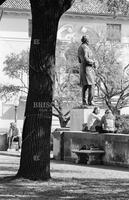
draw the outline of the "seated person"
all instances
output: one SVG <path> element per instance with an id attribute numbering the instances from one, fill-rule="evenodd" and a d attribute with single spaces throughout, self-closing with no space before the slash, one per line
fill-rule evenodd
<path id="1" fill-rule="evenodd" d="M 105 112 L 105 113 L 101 120 L 101 127 L 100 132 L 107 133 L 105 132 L 114 133 L 116 131 L 115 124 L 115 117 L 112 113 L 111 110 L 107 109 Z"/>
<path id="2" fill-rule="evenodd" d="M 11 125 L 10 126 L 8 134 L 8 139 L 9 149 L 11 149 L 12 144 L 13 140 L 17 140 L 18 142 L 18 151 L 21 147 L 21 136 L 19 128 L 15 125 L 17 124 L 13 122 L 9 124 Z"/>
<path id="3" fill-rule="evenodd" d="M 88 130 L 93 131 L 97 131 L 96 128 L 96 127 L 100 126 L 101 116 L 98 114 L 100 114 L 100 110 L 99 107 L 95 107 L 93 111 L 88 117 L 88 118 L 87 122 Z"/>

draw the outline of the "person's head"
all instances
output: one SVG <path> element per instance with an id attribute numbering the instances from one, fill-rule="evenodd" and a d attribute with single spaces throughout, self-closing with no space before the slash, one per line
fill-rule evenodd
<path id="1" fill-rule="evenodd" d="M 12 122 L 11 121 L 10 126 L 13 130 L 14 129 L 16 128 L 16 123 Z"/>
<path id="2" fill-rule="evenodd" d="M 106 115 L 111 114 L 112 114 L 111 110 L 107 109 L 106 109 L 105 113 Z"/>
<path id="3" fill-rule="evenodd" d="M 83 37 L 82 35 L 81 41 L 82 43 L 86 43 L 88 46 L 89 42 L 88 36 L 84 35 Z"/>
<path id="4" fill-rule="evenodd" d="M 100 111 L 99 107 L 94 107 L 93 113 L 95 114 L 99 114 L 100 112 Z"/>

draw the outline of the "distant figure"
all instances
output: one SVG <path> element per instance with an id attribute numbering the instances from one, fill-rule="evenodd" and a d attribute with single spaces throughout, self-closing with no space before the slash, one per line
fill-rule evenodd
<path id="1" fill-rule="evenodd" d="M 101 120 L 101 126 L 102 128 L 100 132 L 106 133 L 107 132 L 112 133 L 116 132 L 115 123 L 115 117 L 112 113 L 111 110 L 107 109 L 105 112 L 105 113 Z"/>
<path id="2" fill-rule="evenodd" d="M 90 113 L 90 116 L 89 114 L 87 122 L 88 130 L 93 131 L 97 131 L 98 129 L 98 127 L 100 127 L 101 118 L 100 114 L 100 110 L 99 107 L 95 107 L 92 113 Z"/>
<path id="3" fill-rule="evenodd" d="M 11 123 L 10 124 L 10 129 L 9 127 L 8 137 L 9 149 L 11 149 L 12 144 L 13 140 L 17 140 L 18 142 L 18 149 L 22 148 L 21 147 L 21 134 L 19 128 L 15 125 L 17 124 L 13 122 Z"/>
<path id="4" fill-rule="evenodd" d="M 88 103 L 88 105 L 94 105 L 93 102 L 94 95 L 95 77 L 95 73 L 94 69 L 96 66 L 95 60 L 93 56 L 93 54 L 89 46 L 89 41 L 87 37 L 85 36 L 83 36 L 81 40 L 82 43 L 78 49 L 78 60 L 80 64 L 80 84 L 82 88 L 82 104 L 85 105 Z M 86 102 L 85 95 L 85 94 L 88 89 L 88 102 Z"/>

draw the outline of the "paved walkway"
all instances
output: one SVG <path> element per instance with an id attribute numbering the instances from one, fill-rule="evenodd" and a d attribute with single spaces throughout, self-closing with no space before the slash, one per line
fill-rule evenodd
<path id="1" fill-rule="evenodd" d="M 52 179 L 46 182 L 38 181 L 35 182 L 33 181 L 23 179 L 13 180 L 6 177 L 15 175 L 17 171 L 19 166 L 20 156 L 20 152 L 0 152 L 0 200 L 18 200 L 22 199 L 27 200 L 60 200 L 64 199 L 85 200 L 111 200 L 109 199 L 118 200 L 129 200 L 129 168 L 120 168 L 108 166 L 100 166 L 94 165 L 96 166 L 80 165 L 72 164 L 59 161 L 58 162 L 53 160 L 51 162 L 51 173 Z"/>

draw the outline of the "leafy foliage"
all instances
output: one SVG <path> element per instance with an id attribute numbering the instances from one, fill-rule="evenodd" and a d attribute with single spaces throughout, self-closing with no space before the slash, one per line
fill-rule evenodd
<path id="1" fill-rule="evenodd" d="M 12 78 L 20 78 L 21 73 L 24 72 L 28 74 L 29 70 L 29 51 L 27 50 L 25 51 L 24 49 L 21 53 L 17 54 L 12 53 L 6 57 L 5 63 L 4 61 L 5 66 L 3 70 L 5 73 L 7 75 Z"/>
<path id="2" fill-rule="evenodd" d="M 56 58 L 56 72 L 55 77 L 56 75 L 56 81 L 55 92 L 54 101 L 53 105 L 55 109 L 58 114 L 54 113 L 54 115 L 58 117 L 61 125 L 63 127 L 65 127 L 70 119 L 70 113 L 69 109 L 75 105 L 79 103 L 80 92 L 79 81 L 79 68 L 77 58 L 77 51 L 78 45 L 75 43 L 70 44 L 66 46 L 66 44 L 64 44 L 60 41 L 57 41 Z M 63 46 L 63 50 L 62 48 Z"/>
<path id="3" fill-rule="evenodd" d="M 119 15 L 127 15 L 129 10 L 129 1 L 127 0 L 100 0 L 101 2 L 105 2 L 107 6 L 108 12 L 115 14 L 114 15 L 114 16 Z"/>
<path id="4" fill-rule="evenodd" d="M 117 132 L 120 133 L 125 134 L 129 134 L 129 115 L 118 115 L 117 117 L 116 115 L 116 120 L 115 125 L 117 129 Z"/>
<path id="5" fill-rule="evenodd" d="M 52 104 L 54 109 L 53 110 L 53 115 L 59 118 L 60 123 L 61 127 L 66 127 L 66 126 L 70 119 L 70 112 L 69 110 L 71 106 L 78 104 L 80 94 L 79 79 L 79 68 L 77 58 L 77 49 L 78 45 L 75 43 L 76 44 L 71 44 L 67 47 L 66 44 L 62 50 L 63 44 L 61 41 L 57 41 L 56 56 L 56 67 L 55 78 L 56 76 L 55 85 L 55 92 L 53 102 Z M 13 53 L 7 56 L 5 61 L 4 64 L 5 66 L 3 70 L 8 77 L 19 80 L 21 84 L 19 85 L 9 84 L 11 85 L 1 85 L 0 88 L 0 93 L 1 97 L 6 97 L 6 99 L 9 99 L 14 95 L 20 91 L 26 94 L 28 93 L 28 87 L 24 81 L 22 76 L 26 75 L 27 77 L 28 75 L 29 69 L 29 65 L 28 60 L 29 54 L 28 49 L 27 51 L 23 51 L 19 54 L 15 54 Z"/>
<path id="6" fill-rule="evenodd" d="M 105 102 L 109 109 L 111 109 L 114 114 L 119 113 L 119 109 L 123 107 L 127 104 L 129 95 L 129 83 L 128 74 L 125 74 L 124 69 L 129 67 L 128 66 L 128 65 L 123 68 L 122 64 L 118 59 L 120 56 L 120 51 L 121 47 L 120 44 L 107 42 L 103 38 L 102 41 L 101 41 L 94 46 L 91 46 L 91 47 L 98 62 L 98 66 L 96 70 L 96 85 L 98 88 L 99 94 L 99 98 L 103 101 Z M 67 71 L 67 76 L 66 74 L 65 79 L 62 84 L 65 86 L 60 91 L 62 94 L 62 100 L 65 96 L 68 99 L 69 96 L 72 103 L 73 101 L 75 106 L 78 106 L 80 99 L 78 98 L 82 95 L 80 93 L 81 91 L 79 85 L 79 67 L 77 57 L 77 50 L 79 45 L 76 41 L 75 43 L 71 43 L 67 49 L 65 55 L 66 60 L 64 60 L 64 72 Z M 60 64 L 58 62 L 57 67 L 59 67 L 60 69 Z M 68 92 L 65 88 L 69 88 Z M 60 98 L 60 102 L 61 104 L 61 100 Z M 61 98 L 61 95 L 57 95 L 60 96 Z M 61 67 L 62 69 L 62 64 Z M 73 93 L 71 92 L 74 91 Z"/>
<path id="7" fill-rule="evenodd" d="M 20 84 L 14 83 L 16 84 L 3 85 L 2 83 L 0 86 L 0 96 L 6 98 L 6 100 L 9 99 L 19 91 L 24 93 L 27 94 L 28 90 L 28 86 L 26 84 L 23 79 L 24 74 L 28 75 L 29 70 L 29 66 L 28 62 L 29 54 L 28 50 L 24 51 L 24 49 L 21 53 L 17 54 L 11 53 L 10 55 L 6 56 L 6 60 L 4 62 L 4 66 L 3 70 L 8 77 L 19 81 Z"/>
<path id="8" fill-rule="evenodd" d="M 79 84 L 79 65 L 77 57 L 77 50 L 79 45 L 77 42 L 68 44 L 67 45 L 61 42 L 62 41 L 57 41 L 56 54 L 56 70 L 55 75 L 56 79 L 55 84 L 55 92 L 53 102 L 53 115 L 59 118 L 60 123 L 62 127 L 66 126 L 70 119 L 70 108 L 73 107 L 79 106 L 81 99 L 81 90 Z M 126 105 L 128 99 L 129 93 L 129 84 L 128 77 L 123 73 L 123 69 L 120 62 L 118 62 L 119 52 L 120 47 L 116 44 L 112 44 L 103 41 L 92 47 L 96 58 L 98 62 L 98 67 L 96 71 L 97 78 L 96 80 L 96 84 L 98 88 L 99 92 L 99 97 L 106 102 L 107 106 L 111 109 L 113 113 L 117 113 L 119 109 Z M 20 91 L 27 93 L 28 88 L 22 79 L 21 75 L 23 72 L 28 75 L 28 51 L 24 51 L 19 54 L 12 54 L 7 57 L 4 63 L 5 65 L 4 70 L 5 74 L 12 78 L 15 78 L 21 81 L 21 85 L 1 85 L 0 90 L 1 96 L 9 97 Z"/>
<path id="9" fill-rule="evenodd" d="M 126 105 L 128 96 L 129 96 L 129 86 L 128 75 L 127 77 L 124 73 L 124 70 L 122 64 L 118 59 L 120 56 L 120 45 L 116 44 L 101 42 L 94 50 L 99 64 L 96 72 L 97 78 L 96 84 L 100 91 L 100 97 L 105 101 L 107 105 L 112 111 L 114 113 L 119 112 L 117 111 L 125 105 Z"/>
<path id="10" fill-rule="evenodd" d="M 0 85 L 0 97 L 6 99 L 6 101 L 9 100 L 15 95 L 21 91 L 25 92 L 24 87 L 23 88 L 20 86 L 18 86 L 12 85 L 11 84 L 7 86 L 5 85 Z"/>

